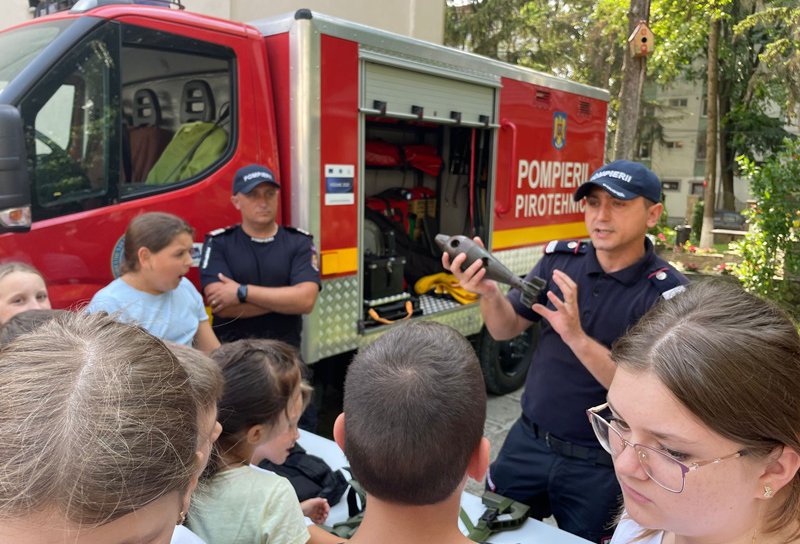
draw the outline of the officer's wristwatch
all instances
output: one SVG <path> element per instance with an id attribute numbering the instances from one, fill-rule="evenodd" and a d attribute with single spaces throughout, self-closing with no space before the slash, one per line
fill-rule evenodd
<path id="1" fill-rule="evenodd" d="M 240 303 L 245 303 L 248 295 L 248 285 L 244 284 L 240 284 L 237 290 L 237 297 Z"/>

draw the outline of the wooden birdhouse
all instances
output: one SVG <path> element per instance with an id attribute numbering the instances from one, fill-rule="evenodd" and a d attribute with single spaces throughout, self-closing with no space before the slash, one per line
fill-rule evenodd
<path id="1" fill-rule="evenodd" d="M 654 49 L 654 36 L 652 32 L 644 21 L 640 21 L 628 39 L 628 42 L 632 56 L 637 57 L 647 57 Z"/>

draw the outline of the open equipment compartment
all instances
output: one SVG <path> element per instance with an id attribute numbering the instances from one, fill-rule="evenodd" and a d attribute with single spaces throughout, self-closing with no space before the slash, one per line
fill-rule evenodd
<path id="1" fill-rule="evenodd" d="M 460 303 L 448 296 L 416 293 L 413 286 L 421 277 L 442 272 L 441 251 L 434 243 L 434 236 L 440 232 L 485 237 L 489 230 L 489 188 L 492 175 L 492 152 L 495 134 L 491 127 L 457 126 L 453 120 L 400 119 L 378 115 L 365 115 L 364 120 L 364 210 L 362 240 L 364 315 L 361 330 L 416 315 L 427 315 L 460 307 Z"/>

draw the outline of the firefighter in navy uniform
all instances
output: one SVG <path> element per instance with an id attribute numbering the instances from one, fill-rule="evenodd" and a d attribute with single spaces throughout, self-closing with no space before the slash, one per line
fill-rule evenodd
<path id="1" fill-rule="evenodd" d="M 245 338 L 265 338 L 282 340 L 299 348 L 301 339 L 302 315 L 312 311 L 321 286 L 316 252 L 311 235 L 299 229 L 278 225 L 276 221 L 280 186 L 270 169 L 259 165 L 251 165 L 239 169 L 234 177 L 232 203 L 241 212 L 242 224 L 211 232 L 207 235 L 201 257 L 200 275 L 204 294 L 214 316 L 213 325 L 214 331 L 223 343 Z"/>
<path id="2" fill-rule="evenodd" d="M 541 336 L 530 367 L 522 400 L 522 416 L 516 421 L 487 477 L 487 488 L 532 507 L 531 515 L 540 519 L 554 514 L 560 528 L 594 542 L 609 541 L 620 502 L 620 491 L 610 457 L 598 444 L 584 410 L 603 402 L 616 367 L 610 356 L 610 345 L 662 297 L 667 298 L 682 290 L 687 279 L 654 253 L 653 245 L 645 236 L 647 229 L 656 224 L 663 210 L 660 181 L 654 173 L 642 165 L 628 161 L 616 161 L 599 169 L 574 194 L 575 200 L 585 199 L 585 223 L 592 242 L 556 241 L 547 245 L 544 256 L 528 275 L 548 279 L 548 286 L 531 309 L 523 305 L 516 289 L 504 296 L 493 281 L 484 280 L 480 260 L 461 273 L 461 254 L 450 263 L 445 253 L 442 264 L 453 272 L 467 290 L 480 294 L 481 312 L 490 333 L 498 340 L 513 338 L 543 317 Z"/>

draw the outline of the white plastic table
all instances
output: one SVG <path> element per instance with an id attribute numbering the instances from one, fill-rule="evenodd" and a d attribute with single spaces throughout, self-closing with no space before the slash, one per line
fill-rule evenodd
<path id="1" fill-rule="evenodd" d="M 520 528 L 510 531 L 506 531 L 493 534 L 489 539 L 494 544 L 590 544 L 586 540 L 534 519 L 530 518 Z M 334 470 L 348 466 L 347 458 L 335 442 L 320 436 L 301 430 L 299 443 L 307 452 L 321 458 Z M 474 523 L 485 510 L 480 497 L 464 492 L 461 501 L 461 505 Z M 348 516 L 347 505 L 344 499 L 332 507 L 327 523 L 329 525 L 346 520 Z M 463 524 L 459 520 L 459 528 L 466 534 Z"/>

